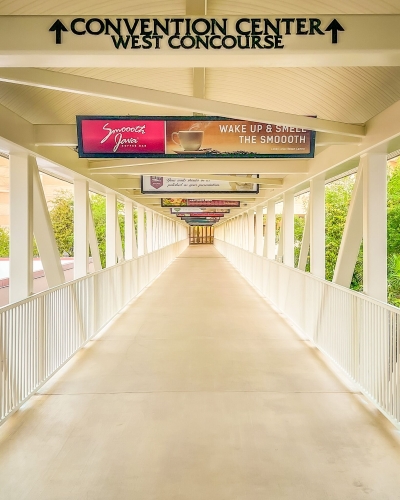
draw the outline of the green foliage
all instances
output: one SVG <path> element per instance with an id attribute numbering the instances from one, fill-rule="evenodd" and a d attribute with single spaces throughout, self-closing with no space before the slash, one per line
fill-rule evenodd
<path id="1" fill-rule="evenodd" d="M 96 194 L 90 194 L 90 201 L 93 218 L 99 250 L 102 267 L 104 268 L 106 264 L 106 200 L 104 196 Z"/>
<path id="2" fill-rule="evenodd" d="M 97 194 L 90 194 L 90 200 L 93 217 L 97 239 L 102 267 L 104 268 L 106 264 L 106 199 L 104 196 Z M 124 203 L 120 202 L 117 202 L 117 210 L 123 248 L 124 248 L 125 230 Z M 136 210 L 134 216 L 136 215 Z"/>
<path id="3" fill-rule="evenodd" d="M 9 232 L 8 228 L 2 227 L 0 227 L 0 257 L 5 257 L 5 258 L 9 257 Z"/>
<path id="4" fill-rule="evenodd" d="M 388 302 L 400 308 L 400 255 L 396 254 L 390 254 L 388 260 Z"/>
<path id="5" fill-rule="evenodd" d="M 50 203 L 51 207 L 49 211 L 52 224 L 57 245 L 60 256 L 67 254 L 69 256 L 73 256 L 73 230 L 74 226 L 73 221 L 74 216 L 73 211 L 73 195 L 68 191 L 58 190 L 55 197 Z"/>
<path id="6" fill-rule="evenodd" d="M 326 219 L 325 217 L 326 227 L 326 279 L 330 281 L 332 280 L 345 224 L 356 176 L 352 175 L 331 183 L 326 186 L 325 195 Z M 351 284 L 351 288 L 358 291 L 362 291 L 362 247 L 361 249 L 356 264 Z"/>
<path id="7" fill-rule="evenodd" d="M 301 246 L 303 235 L 305 224 L 305 217 L 299 216 L 300 215 L 295 215 L 294 220 L 294 259 L 295 267 L 297 267 L 299 259 Z"/>

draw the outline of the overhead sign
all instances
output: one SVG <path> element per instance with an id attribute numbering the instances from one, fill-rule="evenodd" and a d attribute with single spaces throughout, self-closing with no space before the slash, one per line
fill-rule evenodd
<path id="1" fill-rule="evenodd" d="M 215 212 L 217 213 L 209 212 L 205 212 L 201 213 L 197 212 L 191 213 L 193 212 L 185 212 L 187 213 L 183 213 L 175 214 L 175 215 L 180 218 L 195 217 L 200 217 L 220 218 L 224 217 L 225 213 Z"/>
<path id="2" fill-rule="evenodd" d="M 171 198 L 161 198 L 161 206 L 164 207 L 223 207 L 240 208 L 240 201 L 234 200 L 219 200 L 197 199 Z"/>
<path id="3" fill-rule="evenodd" d="M 78 146 L 79 158 L 113 158 L 136 157 L 171 158 L 211 158 L 215 159 L 228 158 L 310 158 L 314 157 L 315 139 L 315 132 L 300 128 L 216 117 L 150 117 L 77 116 Z"/>
<path id="4" fill-rule="evenodd" d="M 155 176 L 141 176 L 141 190 L 142 194 L 173 193 L 237 193 L 235 192 L 256 194 L 260 191 L 258 185 L 253 181 L 258 179 L 258 174 L 237 175 L 237 181 L 229 182 L 231 181 L 208 180 L 192 178 L 191 177 L 183 178 Z"/>
<path id="5" fill-rule="evenodd" d="M 328 18 L 328 22 L 318 17 L 240 18 L 233 19 L 223 18 L 190 17 L 180 18 L 145 18 L 95 17 L 85 16 L 66 20 L 58 19 L 48 28 L 49 33 L 54 33 L 54 41 L 57 46 L 74 36 L 80 37 L 84 35 L 88 37 L 107 36 L 111 46 L 118 50 L 159 50 L 165 48 L 176 50 L 182 49 L 187 50 L 194 49 L 198 50 L 267 49 L 285 49 L 285 37 L 292 36 L 330 37 L 331 44 L 338 44 L 338 32 L 345 32 L 344 28 L 337 19 Z"/>
<path id="6" fill-rule="evenodd" d="M 195 213 L 202 214 L 202 215 L 207 212 L 208 213 L 218 213 L 223 215 L 229 213 L 230 213 L 230 209 L 226 208 L 219 208 L 197 207 L 184 208 L 177 207 L 175 207 L 170 209 L 171 214 L 180 215 L 184 214 L 185 213 Z"/>
<path id="7" fill-rule="evenodd" d="M 186 222 L 198 223 L 201 222 L 210 222 L 215 223 L 219 221 L 221 219 L 212 217 L 193 218 L 190 217 L 186 217 L 181 220 L 184 220 Z"/>

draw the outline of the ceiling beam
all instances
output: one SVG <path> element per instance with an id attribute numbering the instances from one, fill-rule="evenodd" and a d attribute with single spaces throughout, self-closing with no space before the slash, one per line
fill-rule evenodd
<path id="1" fill-rule="evenodd" d="M 34 136 L 34 141 L 37 146 L 68 146 L 73 147 L 78 145 L 76 124 L 33 124 Z M 317 132 L 316 137 L 316 147 L 338 144 L 360 143 L 363 138 L 336 134 L 332 134 L 321 132 Z M 177 161 L 172 159 L 159 159 L 145 158 L 143 159 L 136 159 L 134 163 L 159 163 Z M 181 161 L 188 161 L 188 159 L 184 159 Z M 127 161 L 132 162 L 132 158 Z M 199 97 L 195 92 L 195 96 Z M 127 160 L 119 160 L 121 162 Z"/>
<path id="2" fill-rule="evenodd" d="M 365 126 L 343 123 L 257 108 L 187 96 L 111 82 L 51 71 L 32 68 L 0 68 L 0 81 L 17 84 L 103 98 L 115 100 L 153 105 L 192 113 L 194 111 L 207 115 L 224 117 L 236 119 L 296 127 L 330 133 L 361 137 L 365 136 Z"/>
<path id="3" fill-rule="evenodd" d="M 283 186 L 283 179 L 279 178 L 261 178 L 257 179 L 245 178 L 235 176 L 203 175 L 197 175 L 196 179 L 221 181 L 234 182 L 249 182 L 253 181 L 258 184 L 262 186 Z M 140 179 L 138 178 L 127 179 L 118 179 L 118 184 L 117 184 L 120 189 L 135 189 L 140 188 Z M 181 178 L 169 175 L 168 177 L 177 178 Z"/>
<path id="4" fill-rule="evenodd" d="M 303 173 L 307 173 L 309 160 L 303 159 L 298 160 L 294 159 L 283 160 L 257 159 L 234 160 L 216 159 L 187 160 L 183 161 L 178 160 L 164 163 L 136 163 L 142 161 L 135 159 L 117 159 L 89 162 L 89 168 L 91 173 L 114 174 L 163 175 L 177 176 L 188 175 L 192 176 L 198 174 L 214 174 L 217 172 L 222 175 L 243 174 L 250 173 L 281 175 Z"/>

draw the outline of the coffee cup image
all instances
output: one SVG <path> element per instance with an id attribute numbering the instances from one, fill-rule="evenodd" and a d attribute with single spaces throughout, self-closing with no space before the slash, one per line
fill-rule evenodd
<path id="1" fill-rule="evenodd" d="M 204 133 L 203 131 L 192 131 L 188 130 L 190 131 L 185 131 L 173 132 L 171 136 L 172 140 L 176 145 L 181 146 L 184 151 L 198 151 L 201 147 L 203 141 Z"/>

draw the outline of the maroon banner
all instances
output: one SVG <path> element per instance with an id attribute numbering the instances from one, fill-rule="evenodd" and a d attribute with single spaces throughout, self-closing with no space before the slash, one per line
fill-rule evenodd
<path id="1" fill-rule="evenodd" d="M 196 199 L 170 198 L 161 198 L 161 206 L 164 207 L 223 207 L 240 208 L 240 201 L 234 200 L 218 200 Z"/>
<path id="2" fill-rule="evenodd" d="M 81 120 L 81 147 L 83 155 L 95 154 L 108 155 L 121 154 L 126 155 L 133 154 L 137 155 L 146 154 L 164 154 L 165 150 L 165 121 L 159 120 L 113 120 L 100 119 L 96 120 Z"/>
<path id="3" fill-rule="evenodd" d="M 224 213 L 204 212 L 196 212 L 192 213 L 188 212 L 181 212 L 181 213 L 174 214 L 179 217 L 209 217 L 220 218 L 224 217 Z"/>
<path id="4" fill-rule="evenodd" d="M 160 158 L 243 158 L 314 158 L 315 132 L 300 128 L 210 116 L 194 116 L 77 116 L 78 153 L 80 158 L 114 158 L 129 157 L 134 158 L 146 156 Z"/>

